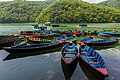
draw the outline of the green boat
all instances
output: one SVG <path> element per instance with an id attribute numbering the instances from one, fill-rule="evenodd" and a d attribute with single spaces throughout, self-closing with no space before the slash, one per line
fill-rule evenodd
<path id="1" fill-rule="evenodd" d="M 23 38 L 20 38 L 14 42 L 14 45 L 17 46 L 23 45 L 27 43 L 27 39 L 25 37 L 21 37 Z"/>

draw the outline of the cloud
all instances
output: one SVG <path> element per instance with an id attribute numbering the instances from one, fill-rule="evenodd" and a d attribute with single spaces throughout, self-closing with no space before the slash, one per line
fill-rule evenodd
<path id="1" fill-rule="evenodd" d="M 98 3 L 103 1 L 107 1 L 105 0 L 83 0 L 83 1 L 91 3 Z"/>
<path id="2" fill-rule="evenodd" d="M 12 0 L 0 0 L 1 1 L 5 1 L 3 2 L 8 1 L 14 1 Z"/>

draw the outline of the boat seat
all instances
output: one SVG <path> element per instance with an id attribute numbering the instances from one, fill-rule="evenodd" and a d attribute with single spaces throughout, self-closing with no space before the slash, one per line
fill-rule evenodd
<path id="1" fill-rule="evenodd" d="M 97 62 L 97 58 L 95 57 L 84 57 L 84 60 L 87 62 L 92 63 L 96 63 Z"/>
<path id="2" fill-rule="evenodd" d="M 91 56 L 90 52 L 81 52 L 81 54 L 79 55 L 84 56 Z"/>
<path id="3" fill-rule="evenodd" d="M 75 52 L 75 49 L 66 49 L 65 53 L 66 52 Z"/>
<path id="4" fill-rule="evenodd" d="M 91 54 L 91 52 L 81 52 L 81 54 Z"/>
<path id="5" fill-rule="evenodd" d="M 100 64 L 100 62 L 88 62 L 91 64 Z"/>
<path id="6" fill-rule="evenodd" d="M 63 58 L 66 60 L 70 60 L 70 61 L 74 59 L 72 58 Z"/>
<path id="7" fill-rule="evenodd" d="M 87 58 L 94 59 L 92 58 L 98 59 L 96 57 L 92 56 L 88 56 L 85 58 Z"/>
<path id="8" fill-rule="evenodd" d="M 90 54 L 87 53 L 83 54 L 79 54 L 84 57 L 88 56 L 92 56 Z"/>
<path id="9" fill-rule="evenodd" d="M 76 52 L 64 52 L 64 54 L 76 54 Z"/>
<path id="10" fill-rule="evenodd" d="M 101 67 L 99 62 L 94 62 L 90 63 L 91 65 L 92 66 L 97 68 L 101 68 Z"/>
<path id="11" fill-rule="evenodd" d="M 72 58 L 76 55 L 74 54 L 65 54 L 65 56 L 63 57 L 68 58 Z"/>

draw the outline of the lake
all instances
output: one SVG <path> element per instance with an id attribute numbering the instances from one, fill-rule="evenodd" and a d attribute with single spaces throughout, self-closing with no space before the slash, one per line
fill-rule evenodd
<path id="1" fill-rule="evenodd" d="M 26 56 L 20 57 L 16 57 L 17 53 L 16 55 L 12 55 L 10 60 L 7 60 L 8 55 L 9 57 L 10 55 L 11 54 L 3 50 L 0 50 L 0 80 L 65 80 L 65 77 L 70 77 L 65 75 L 64 74 L 63 68 L 64 65 L 61 60 L 61 52 L 59 51 L 43 54 L 41 56 L 38 52 L 39 55 Z M 104 49 L 96 50 L 103 58 L 106 63 L 106 64 L 108 68 L 109 74 L 109 78 L 106 79 L 109 80 L 119 80 L 120 78 L 120 40 L 118 44 L 109 48 Z M 19 24 L 15 23 L 11 23 L 13 24 L 0 24 L 0 35 L 5 34 L 19 34 L 21 30 L 31 30 L 35 29 L 30 25 L 32 24 L 26 23 Z M 80 66 L 78 62 L 76 69 L 71 77 L 71 80 L 98 80 L 90 71 L 85 68 L 83 64 L 80 64 Z M 113 23 L 95 24 L 89 23 L 91 24 L 87 24 L 91 27 L 84 29 L 102 29 L 106 27 L 107 25 L 107 28 L 112 28 L 113 25 L 116 29 L 120 30 L 120 23 Z M 67 29 L 83 29 L 85 28 L 80 28 L 76 25 L 78 24 L 68 24 L 69 28 Z M 80 40 L 85 37 L 88 37 L 86 36 L 80 36 L 79 39 Z M 99 37 L 95 36 L 96 39 L 100 39 Z M 67 28 L 62 28 L 62 30 L 65 29 Z M 64 25 L 68 25 L 66 24 L 61 24 Z M 75 26 L 75 28 L 71 27 L 74 26 Z M 24 52 L 23 56 L 25 54 Z M 56 29 L 55 27 L 54 29 Z M 60 27 L 59 29 L 61 29 Z M 13 60 L 12 58 L 13 56 Z M 4 60 L 5 58 L 6 60 Z M 66 68 L 65 70 L 67 70 Z"/>

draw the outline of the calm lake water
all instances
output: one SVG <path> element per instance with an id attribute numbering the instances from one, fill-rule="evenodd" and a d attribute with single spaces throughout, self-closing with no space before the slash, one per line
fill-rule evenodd
<path id="1" fill-rule="evenodd" d="M 0 80 L 65 80 L 65 77 L 63 69 L 64 64 L 61 61 L 61 53 L 60 51 L 48 53 L 40 55 L 29 56 L 25 57 L 21 57 L 15 58 L 17 56 L 12 56 L 14 58 L 9 60 L 3 60 L 8 58 L 5 57 L 11 56 L 10 55 L 11 54 L 3 50 L 0 50 Z M 108 68 L 109 74 L 109 78 L 106 80 L 119 80 L 120 78 L 120 42 L 119 40 L 119 44 L 111 48 L 104 49 L 98 50 L 96 50 L 103 58 L 106 63 L 106 64 Z M 18 33 L 22 30 L 33 30 L 33 27 L 28 24 L 8 24 L 0 24 L 0 34 L 20 34 Z M 76 69 L 71 77 L 71 80 L 99 80 L 81 64 L 81 68 L 78 62 Z M 82 36 L 78 39 L 84 38 L 84 36 Z M 95 37 L 96 39 L 100 39 L 96 36 Z M 67 73 L 67 69 L 65 69 L 66 71 Z M 25 54 L 24 52 L 23 56 Z M 68 75 L 67 77 L 69 77 Z"/>

